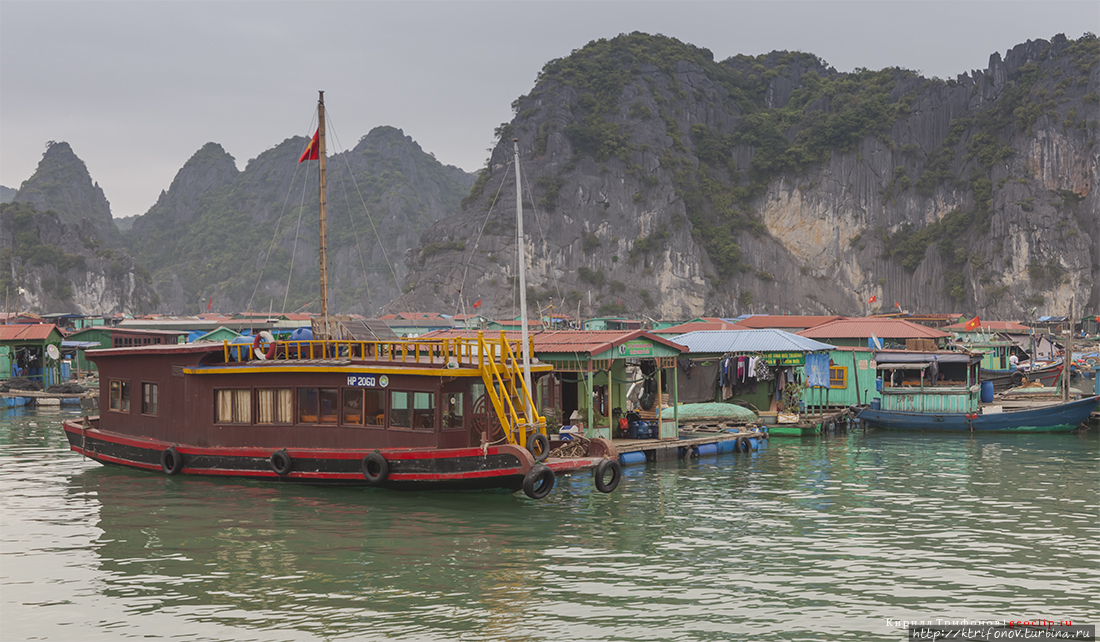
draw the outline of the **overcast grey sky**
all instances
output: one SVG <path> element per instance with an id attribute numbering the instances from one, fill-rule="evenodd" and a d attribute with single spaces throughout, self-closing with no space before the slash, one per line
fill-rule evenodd
<path id="1" fill-rule="evenodd" d="M 1027 40 L 1100 31 L 1100 3 L 1093 1 L 850 1 L 694 2 L 580 1 L 230 2 L 206 1 L 68 2 L 5 0 L 0 3 L 0 184 L 15 188 L 32 175 L 49 140 L 69 142 L 104 191 L 117 218 L 146 212 L 182 165 L 207 141 L 220 143 L 243 170 L 248 161 L 292 135 L 311 135 L 318 89 L 325 89 L 331 151 L 348 150 L 375 125 L 397 126 L 440 160 L 474 172 L 484 164 L 495 126 L 511 119 L 511 101 L 530 90 L 542 65 L 596 39 L 634 31 L 664 34 L 711 50 L 718 61 L 740 53 L 754 55 L 782 49 L 814 53 L 839 70 L 900 66 L 943 78 L 986 67 L 989 56 Z"/>

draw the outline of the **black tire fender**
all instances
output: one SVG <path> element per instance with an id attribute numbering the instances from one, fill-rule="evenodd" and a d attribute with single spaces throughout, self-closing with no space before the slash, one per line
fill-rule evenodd
<path id="1" fill-rule="evenodd" d="M 552 469 L 542 464 L 536 464 L 527 473 L 524 477 L 522 486 L 524 492 L 529 498 L 537 500 L 544 498 L 550 493 L 554 486 L 555 482 L 555 475 Z"/>
<path id="2" fill-rule="evenodd" d="M 610 493 L 614 491 L 620 483 L 622 475 L 622 469 L 620 464 L 617 460 L 611 459 L 603 459 L 596 467 L 594 473 L 595 486 L 601 493 Z M 609 470 L 611 471 L 611 476 L 610 480 L 605 479 Z"/>
<path id="3" fill-rule="evenodd" d="M 361 467 L 364 477 L 368 483 L 373 485 L 382 483 L 388 476 L 388 462 L 380 452 L 376 451 L 365 456 L 362 461 Z"/>
<path id="4" fill-rule="evenodd" d="M 163 472 L 169 475 L 176 475 L 183 469 L 183 457 L 174 446 L 166 449 L 161 453 L 160 460 L 161 467 Z"/>
<path id="5" fill-rule="evenodd" d="M 1025 380 L 1025 375 L 1020 371 L 1018 370 L 1013 372 L 1010 376 L 1011 382 L 1015 385 L 1020 385 Z"/>
<path id="6" fill-rule="evenodd" d="M 272 470 L 280 476 L 285 476 L 290 473 L 293 468 L 293 459 L 284 448 L 271 454 L 269 458 L 269 463 Z"/>
<path id="7" fill-rule="evenodd" d="M 751 452 L 751 445 L 747 437 L 738 437 L 735 449 L 737 453 L 738 452 L 746 453 Z"/>
<path id="8" fill-rule="evenodd" d="M 550 445 L 548 437 L 542 433 L 536 432 L 531 437 L 528 443 L 528 449 L 534 458 L 536 462 L 543 462 L 548 458 L 550 450 Z M 536 443 L 539 446 L 536 448 Z"/>

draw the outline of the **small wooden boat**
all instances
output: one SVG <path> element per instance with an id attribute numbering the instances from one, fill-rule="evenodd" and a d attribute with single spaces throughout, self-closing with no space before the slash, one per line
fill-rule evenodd
<path id="1" fill-rule="evenodd" d="M 982 368 L 980 374 L 982 381 L 991 381 L 995 392 L 1000 392 L 1027 382 L 1039 382 L 1045 387 L 1054 387 L 1062 374 L 1063 362 L 1056 363 L 1032 369 L 998 370 Z"/>
<path id="2" fill-rule="evenodd" d="M 985 406 L 972 413 L 909 412 L 905 411 L 863 408 L 856 413 L 857 418 L 871 426 L 887 429 L 903 430 L 957 432 L 1071 432 L 1087 420 L 1092 412 L 1097 410 L 1100 396 L 1094 396 L 1064 403 L 1037 404 L 1012 410 L 1003 408 L 998 412 L 988 412 L 988 408 L 998 408 L 998 406 Z"/>
<path id="3" fill-rule="evenodd" d="M 1049 402 L 1031 401 L 1016 403 L 1002 402 L 998 404 L 981 402 L 980 355 L 964 351 L 875 351 L 875 361 L 883 384 L 877 399 L 868 407 L 853 408 L 854 415 L 869 426 L 887 429 L 956 432 L 1069 432 L 1080 426 L 1098 406 L 1100 395 L 1069 402 Z"/>
<path id="4" fill-rule="evenodd" d="M 545 420 L 534 410 L 531 376 L 550 372 L 551 366 L 533 361 L 525 324 L 523 341 L 483 336 L 448 339 L 356 339 L 354 330 L 328 317 L 324 233 L 324 94 L 318 105 L 320 126 L 302 160 L 321 160 L 321 318 L 314 320 L 313 334 L 299 341 L 279 342 L 258 335 L 252 343 L 159 345 L 87 351 L 99 368 L 101 415 L 63 423 L 71 449 L 99 462 L 164 473 L 247 478 L 284 482 L 352 484 L 398 489 L 470 490 L 500 488 L 542 498 L 552 490 L 557 474 L 594 470 L 596 489 L 611 493 L 622 477 L 615 447 L 606 439 L 584 440 L 586 451 L 552 458 Z M 517 144 L 517 217 L 520 212 Z"/>

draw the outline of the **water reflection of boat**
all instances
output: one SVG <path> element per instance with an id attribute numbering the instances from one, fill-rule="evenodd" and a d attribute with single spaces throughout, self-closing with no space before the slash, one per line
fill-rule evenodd
<path id="1" fill-rule="evenodd" d="M 1069 432 L 1080 426 L 1097 407 L 1100 397 L 1095 396 L 1065 403 L 1037 401 L 982 403 L 979 367 L 981 356 L 964 351 L 941 351 L 927 352 L 886 350 L 873 354 L 883 384 L 877 404 L 855 410 L 857 418 L 871 426 L 887 429 L 960 432 Z"/>
<path id="2" fill-rule="evenodd" d="M 549 494 L 558 474 L 594 469 L 597 489 L 613 492 L 622 475 L 612 442 L 596 438 L 584 442 L 588 451 L 566 457 L 551 457 L 545 420 L 534 408 L 531 376 L 548 373 L 552 366 L 532 361 L 530 341 L 486 336 L 403 340 L 365 327 L 336 323 L 328 316 L 325 247 L 325 122 L 323 93 L 318 103 L 319 129 L 299 161 L 320 160 L 321 318 L 314 323 L 314 333 L 295 341 L 277 342 L 258 334 L 253 344 L 152 345 L 87 351 L 100 373 L 101 415 L 63 424 L 71 449 L 102 463 L 175 474 L 246 477 L 286 482 L 358 484 L 389 488 L 490 489 L 521 490 L 536 500 Z M 517 217 L 521 218 L 517 144 L 516 149 Z"/>

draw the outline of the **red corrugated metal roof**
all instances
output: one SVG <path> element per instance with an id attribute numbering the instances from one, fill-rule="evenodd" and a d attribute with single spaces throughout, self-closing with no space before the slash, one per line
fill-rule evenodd
<path id="1" fill-rule="evenodd" d="M 542 332 L 531 332 L 530 336 L 534 342 L 536 352 L 551 353 L 584 353 L 590 356 L 601 353 L 628 341 L 639 338 L 644 338 L 682 352 L 686 351 L 686 348 L 663 337 L 641 330 L 618 331 L 614 330 L 591 331 L 571 330 L 555 330 Z M 458 329 L 430 332 L 423 338 L 477 337 L 477 331 Z M 522 338 L 521 331 L 504 331 L 508 340 L 518 340 Z M 485 337 L 499 337 L 499 331 L 485 331 Z"/>
<path id="2" fill-rule="evenodd" d="M 11 325 L 0 325 L 0 341 L 37 341 L 44 340 L 50 337 L 51 333 L 57 332 L 60 337 L 60 333 L 53 324 L 13 324 Z"/>
<path id="3" fill-rule="evenodd" d="M 929 338 L 934 339 L 950 337 L 950 333 L 899 319 L 862 318 L 836 320 L 801 331 L 798 335 L 819 340 L 861 338 L 869 338 L 873 335 L 878 338 L 885 339 Z"/>
<path id="4" fill-rule="evenodd" d="M 844 318 L 838 315 L 826 316 L 800 315 L 755 315 L 736 322 L 739 329 L 809 329 L 830 322 Z"/>
<path id="5" fill-rule="evenodd" d="M 1011 321 L 981 321 L 980 329 L 984 331 L 1002 331 L 1029 332 L 1030 328 L 1017 322 Z M 966 331 L 965 327 L 966 322 L 945 326 L 941 329 L 951 331 Z"/>

